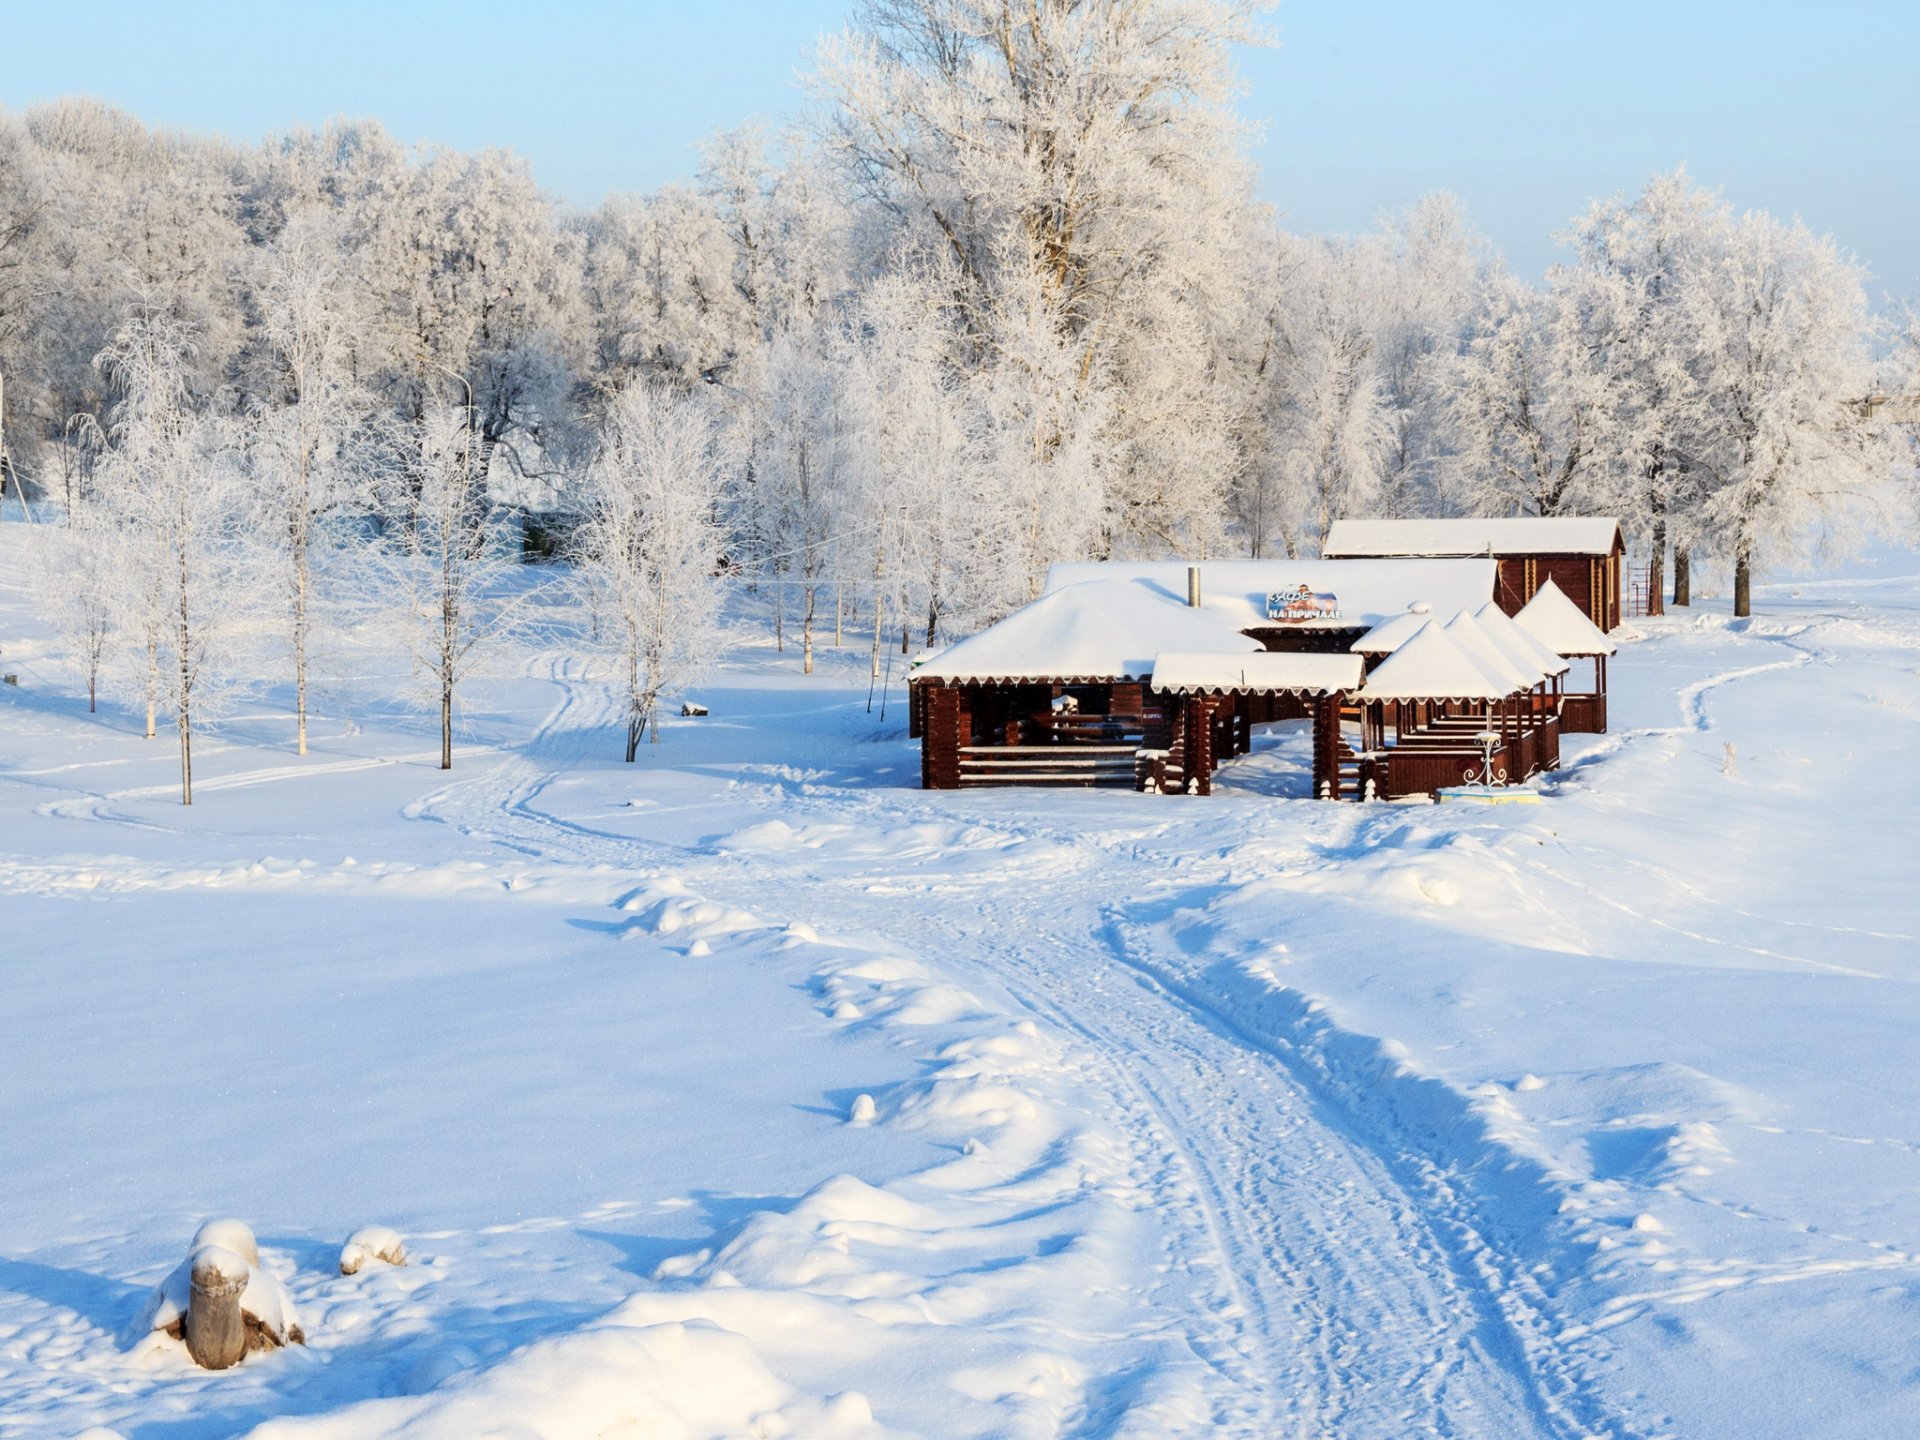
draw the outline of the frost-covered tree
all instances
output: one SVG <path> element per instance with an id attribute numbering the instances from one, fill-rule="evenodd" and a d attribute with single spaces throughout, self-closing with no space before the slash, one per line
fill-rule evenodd
<path id="1" fill-rule="evenodd" d="M 1044 558 L 1203 544 L 1214 531 L 1234 458 L 1225 395 L 1214 383 L 1248 278 L 1236 222 L 1250 190 L 1239 125 L 1226 105 L 1234 84 L 1229 48 L 1254 36 L 1252 0 L 1041 0 L 1019 7 L 992 0 L 865 0 L 849 33 L 824 47 L 814 85 L 832 107 L 830 142 L 856 191 L 894 221 L 889 246 L 948 259 L 992 430 L 1016 534 L 1041 539 L 1034 509 L 1057 466 L 1059 510 L 1096 519 L 1089 532 L 1045 537 Z M 1039 557 L 1033 545 L 1014 559 L 1030 568 Z"/>
<path id="2" fill-rule="evenodd" d="M 1387 413 L 1391 440 L 1382 468 L 1376 505 L 1382 513 L 1401 517 L 1431 512 L 1438 503 L 1438 470 L 1444 453 L 1449 364 L 1459 350 L 1482 297 L 1489 265 L 1485 243 L 1469 225 L 1459 199 L 1442 191 L 1422 199 L 1403 214 L 1389 218 L 1382 239 L 1387 252 L 1375 317 L 1380 396 Z"/>
<path id="3" fill-rule="evenodd" d="M 369 323 L 335 218 L 323 210 L 304 209 L 296 213 L 261 256 L 257 286 L 267 351 L 272 359 L 271 387 L 249 418 L 248 435 L 255 486 L 252 499 L 262 513 L 258 538 L 270 558 L 281 608 L 281 626 L 293 680 L 297 752 L 307 754 L 310 668 L 314 625 L 320 613 L 316 588 L 316 554 L 325 517 L 366 494 L 376 452 L 368 432 L 369 398 L 353 376 L 354 343 Z"/>
<path id="4" fill-rule="evenodd" d="M 98 470 L 130 541 L 119 552 L 128 559 L 146 670 L 145 687 L 151 736 L 156 704 L 172 714 L 179 737 L 182 804 L 192 804 L 192 752 L 196 724 L 230 678 L 230 649 L 246 594 L 246 531 L 243 506 L 244 481 L 231 428 L 195 404 L 190 385 L 195 339 L 185 324 L 151 309 L 128 321 L 102 356 L 102 365 L 121 396 L 113 412 L 112 443 Z"/>
<path id="5" fill-rule="evenodd" d="M 1706 343 L 1702 422 L 1687 446 L 1686 464 L 1700 477 L 1702 538 L 1734 565 L 1734 614 L 1750 615 L 1752 574 L 1757 564 L 1804 547 L 1817 524 L 1849 524 L 1890 474 L 1893 454 L 1884 431 L 1867 424 L 1859 404 L 1874 379 L 1863 271 L 1830 237 L 1817 236 L 1803 224 L 1756 213 L 1732 221 L 1723 244 L 1689 281 L 1705 288 L 1714 319 Z"/>
<path id="6" fill-rule="evenodd" d="M 768 348 L 761 397 L 755 480 L 761 514 L 776 544 L 767 561 L 779 622 L 783 624 L 789 580 L 798 609 L 804 673 L 813 673 L 816 625 L 821 594 L 830 583 L 841 532 L 850 521 L 845 471 L 847 418 L 843 412 L 841 374 L 826 358 L 829 337 L 820 330 L 793 329 L 777 335 Z"/>
<path id="7" fill-rule="evenodd" d="M 1596 364 L 1581 332 L 1579 311 L 1562 285 L 1536 289 L 1508 275 L 1491 277 L 1483 308 L 1464 350 L 1448 364 L 1448 450 L 1441 481 L 1445 500 L 1466 514 L 1547 516 L 1579 512 L 1591 498 L 1597 455 L 1612 417 L 1606 377 Z"/>
<path id="8" fill-rule="evenodd" d="M 882 276 L 863 294 L 837 364 L 842 374 L 848 493 L 841 568 L 866 593 L 873 620 L 872 667 L 877 678 L 881 635 L 891 616 L 903 627 L 924 617 L 925 644 L 933 645 L 952 614 L 976 620 L 983 599 L 1000 600 L 1006 576 L 996 547 L 983 542 L 998 493 L 982 480 L 977 411 L 953 362 L 959 339 L 943 267 Z"/>
<path id="9" fill-rule="evenodd" d="M 1653 178 L 1635 198 L 1596 202 L 1568 234 L 1579 259 L 1555 277 L 1573 306 L 1585 345 L 1604 379 L 1611 422 L 1593 446 L 1594 503 L 1620 516 L 1649 554 L 1650 593 L 1661 594 L 1668 540 L 1676 542 L 1676 564 L 1684 565 L 1696 516 L 1695 474 L 1685 464 L 1690 438 L 1701 425 L 1709 360 L 1705 349 L 1713 323 L 1699 275 L 1723 240 L 1727 219 L 1724 204 L 1692 183 L 1683 170 Z"/>
<path id="10" fill-rule="evenodd" d="M 113 514 L 99 502 L 84 495 L 67 505 L 65 529 L 43 554 L 39 595 L 56 631 L 80 666 L 86 688 L 89 714 L 96 713 L 99 688 L 124 621 L 123 591 L 133 567 L 126 533 Z"/>
<path id="11" fill-rule="evenodd" d="M 733 462 L 729 428 L 709 398 L 677 391 L 658 379 L 630 381 L 610 405 L 584 489 L 586 508 L 573 542 L 577 584 L 618 667 L 626 720 L 625 760 L 633 763 L 643 736 L 658 741 L 657 710 L 663 693 L 685 684 L 713 659 L 721 643 L 719 571 L 726 539 L 716 515 Z"/>
<path id="12" fill-rule="evenodd" d="M 439 712 L 440 769 L 452 769 L 454 724 L 461 688 L 488 651 L 510 638 L 517 613 L 511 601 L 497 593 L 519 558 L 501 508 L 492 502 L 480 464 L 482 441 L 478 416 L 472 405 L 431 405 L 414 433 L 416 447 L 390 481 L 383 500 L 390 519 L 384 544 L 370 556 L 368 570 L 378 605 L 397 620 L 428 699 Z"/>

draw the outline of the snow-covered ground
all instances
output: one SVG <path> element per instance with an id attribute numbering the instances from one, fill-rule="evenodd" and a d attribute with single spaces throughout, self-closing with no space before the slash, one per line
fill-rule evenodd
<path id="1" fill-rule="evenodd" d="M 1285 726 L 1221 772 L 1214 797 L 921 792 L 896 688 L 884 723 L 869 715 L 862 657 L 834 654 L 808 679 L 792 656 L 745 650 L 698 692 L 712 716 L 677 722 L 627 768 L 606 693 L 557 652 L 474 689 L 454 772 L 435 769 L 432 722 L 397 705 L 398 677 L 357 663 L 302 761 L 272 702 L 245 707 L 203 746 L 193 808 L 174 804 L 171 742 L 142 740 L 122 709 L 86 716 L 58 647 L 32 615 L 18 526 L 1 531 L 0 766 L 0 1435 L 557 1436 L 1909 1436 L 1920 1430 L 1920 859 L 1920 564 L 1908 555 L 1861 579 L 1768 587 L 1751 623 L 1718 605 L 1640 626 L 1613 666 L 1615 734 L 1576 740 L 1540 807 L 1337 806 L 1303 799 L 1305 748 Z M 127 1333 L 201 1220 L 242 1217 L 296 1303 L 309 1343 L 204 1374 L 170 1340 Z M 338 1274 L 340 1244 L 367 1223 L 399 1229 L 412 1262 Z"/>

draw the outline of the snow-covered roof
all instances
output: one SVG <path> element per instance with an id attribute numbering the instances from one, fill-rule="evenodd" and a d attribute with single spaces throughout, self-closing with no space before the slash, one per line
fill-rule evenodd
<path id="1" fill-rule="evenodd" d="M 1448 622 L 1445 628 L 1449 636 L 1490 673 L 1508 681 L 1510 690 L 1528 689 L 1544 679 L 1544 672 L 1537 667 L 1524 662 L 1494 642 L 1469 613 L 1463 611 Z"/>
<path id="2" fill-rule="evenodd" d="M 1339 616 L 1285 623 L 1288 628 L 1369 628 L 1405 611 L 1416 602 L 1425 602 L 1438 614 L 1473 609 L 1493 598 L 1497 566 L 1488 559 L 1278 560 L 1058 562 L 1049 568 L 1046 593 L 1097 580 L 1130 582 L 1152 587 L 1172 601 L 1185 604 L 1189 566 L 1200 569 L 1202 610 L 1222 616 L 1235 630 L 1281 623 L 1268 619 L 1267 601 L 1269 594 L 1289 594 L 1303 586 L 1311 593 L 1336 597 Z"/>
<path id="3" fill-rule="evenodd" d="M 1367 700 L 1503 699 L 1517 688 L 1504 677 L 1495 675 L 1463 647 L 1436 621 L 1429 620 L 1414 636 L 1398 648 L 1369 675 L 1357 698 Z"/>
<path id="4" fill-rule="evenodd" d="M 1431 606 L 1424 602 L 1416 602 L 1410 609 L 1385 621 L 1355 640 L 1349 648 L 1354 653 L 1362 655 L 1380 655 L 1389 654 L 1410 638 L 1433 617 Z"/>
<path id="5" fill-rule="evenodd" d="M 1567 661 L 1518 623 L 1495 603 L 1491 602 L 1474 613 L 1475 621 L 1495 642 L 1516 653 L 1548 676 L 1564 674 L 1571 668 Z"/>
<path id="6" fill-rule="evenodd" d="M 1620 528 L 1616 517 L 1547 517 L 1336 520 L 1331 526 L 1321 551 L 1326 558 L 1542 555 L 1546 554 L 1607 555 L 1614 549 Z"/>
<path id="7" fill-rule="evenodd" d="M 1168 652 L 1155 657 L 1152 689 L 1174 693 L 1281 692 L 1320 694 L 1357 689 L 1363 662 L 1356 654 L 1270 653 Z"/>
<path id="8" fill-rule="evenodd" d="M 1155 656 L 1168 652 L 1201 651 L 1248 653 L 1261 651 L 1259 643 L 1241 633 L 1218 612 L 1175 601 L 1157 586 L 1102 578 L 1056 588 L 982 632 L 947 647 L 916 670 L 915 679 L 939 681 L 1110 680 L 1143 679 L 1153 672 Z"/>
<path id="9" fill-rule="evenodd" d="M 1515 617 L 1517 623 L 1560 656 L 1608 656 L 1615 652 L 1616 646 L 1552 580 L 1548 579 Z"/>

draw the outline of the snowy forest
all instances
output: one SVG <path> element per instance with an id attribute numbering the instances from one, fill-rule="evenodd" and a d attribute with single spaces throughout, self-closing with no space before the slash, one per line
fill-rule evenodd
<path id="1" fill-rule="evenodd" d="M 718 614 L 755 616 L 810 667 L 822 635 L 855 626 L 874 652 L 962 635 L 1035 596 L 1050 561 L 1109 557 L 1310 555 L 1339 516 L 1619 514 L 1642 567 L 1681 601 L 1700 566 L 1731 575 L 1740 614 L 1755 569 L 1875 524 L 1910 525 L 1902 431 L 1869 422 L 1866 398 L 1912 387 L 1920 332 L 1883 318 L 1861 265 L 1799 221 L 1741 211 L 1682 169 L 1567 219 L 1564 262 L 1537 280 L 1509 272 L 1452 196 L 1430 195 L 1361 236 L 1295 235 L 1254 195 L 1254 131 L 1235 111 L 1234 47 L 1262 40 L 1262 6 L 1242 0 L 1037 5 L 1014 24 L 997 0 L 867 0 L 812 60 L 809 109 L 789 126 L 715 135 L 691 181 L 569 210 L 512 153 L 405 147 L 371 120 L 249 144 L 152 130 L 103 104 L 74 99 L 0 118 L 0 363 L 6 492 L 73 533 L 72 563 L 43 581 L 43 599 L 90 677 L 190 742 L 193 715 L 242 682 L 291 686 L 303 752 L 310 664 L 332 628 L 392 616 L 440 710 L 447 765 L 461 678 L 539 608 L 503 602 L 508 569 L 555 555 L 629 701 L 629 759 L 659 704 L 713 648 Z M 271 636 L 275 664 L 233 659 L 239 632 Z"/>

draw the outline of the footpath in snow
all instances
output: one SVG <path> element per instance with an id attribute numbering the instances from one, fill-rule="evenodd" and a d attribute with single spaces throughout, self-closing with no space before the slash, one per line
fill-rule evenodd
<path id="1" fill-rule="evenodd" d="M 1278 726 L 1203 799 L 1118 794 L 922 793 L 895 706 L 878 722 L 852 664 L 803 679 L 789 656 L 748 653 L 699 692 L 712 710 L 623 767 L 607 696 L 555 653 L 477 691 L 452 775 L 376 665 L 342 686 L 304 761 L 270 700 L 232 718 L 207 750 L 194 808 L 170 804 L 168 755 L 111 708 L 89 718 L 23 590 L 0 577 L 0 661 L 23 681 L 0 696 L 0 1038 L 10 1103 L 0 1109 L 0 1434 L 351 1436 L 1902 1436 L 1920 1430 L 1920 1123 L 1906 1097 L 1919 1035 L 1920 917 L 1910 839 L 1920 764 L 1920 577 L 1772 587 L 1750 623 L 1703 611 L 1644 624 L 1613 666 L 1615 735 L 1575 740 L 1541 807 L 1338 806 L 1304 799 L 1302 737 Z M 310 1342 L 211 1376 L 131 1325 L 199 1222 L 229 1212 L 251 1221 Z M 411 1263 L 338 1274 L 340 1241 L 368 1222 L 401 1230 Z"/>

